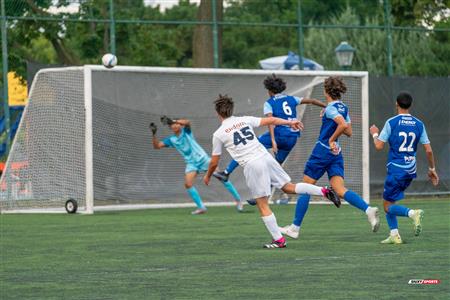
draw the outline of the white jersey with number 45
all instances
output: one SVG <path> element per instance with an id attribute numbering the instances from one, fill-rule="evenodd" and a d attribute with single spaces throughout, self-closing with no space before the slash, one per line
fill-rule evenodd
<path id="1" fill-rule="evenodd" d="M 231 116 L 223 121 L 221 126 L 213 133 L 213 142 L 212 155 L 222 155 L 222 147 L 223 145 L 235 161 L 236 160 L 241 166 L 244 166 L 251 161 L 259 158 L 268 153 L 264 146 L 259 142 L 253 129 L 255 127 L 259 127 L 261 122 L 261 118 L 249 116 L 237 117 Z"/>

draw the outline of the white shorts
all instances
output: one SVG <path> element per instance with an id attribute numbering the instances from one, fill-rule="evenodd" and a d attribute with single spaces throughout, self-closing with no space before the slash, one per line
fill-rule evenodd
<path id="1" fill-rule="evenodd" d="M 271 195 L 271 186 L 281 189 L 285 185 L 291 181 L 291 179 L 278 162 L 268 153 L 247 163 L 244 167 L 244 173 L 247 185 L 253 198 L 259 198 L 269 196 Z"/>

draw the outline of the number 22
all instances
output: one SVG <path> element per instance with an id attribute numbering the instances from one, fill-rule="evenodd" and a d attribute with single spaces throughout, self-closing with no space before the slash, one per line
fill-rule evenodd
<path id="1" fill-rule="evenodd" d="M 405 132 L 399 132 L 399 136 L 403 137 L 404 139 L 402 143 L 399 148 L 399 152 L 412 152 L 414 151 L 413 146 L 416 136 L 414 132 L 409 132 L 408 134 Z M 411 141 L 408 147 L 406 148 L 405 146 L 407 142 L 408 136 L 412 137 Z"/>

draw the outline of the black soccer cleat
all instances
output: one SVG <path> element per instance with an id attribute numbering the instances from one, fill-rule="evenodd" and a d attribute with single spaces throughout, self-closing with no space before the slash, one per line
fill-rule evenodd
<path id="1" fill-rule="evenodd" d="M 268 244 L 264 244 L 263 247 L 263 248 L 267 249 L 271 249 L 286 248 L 286 241 L 284 237 L 283 237 L 276 241 L 274 240 L 272 240 L 272 242 Z"/>
<path id="2" fill-rule="evenodd" d="M 255 206 L 257 203 L 255 199 L 250 199 L 246 201 L 248 202 L 247 203 L 252 206 Z"/>
<path id="3" fill-rule="evenodd" d="M 229 177 L 229 174 L 228 174 L 223 171 L 220 172 L 215 172 L 214 171 L 213 176 L 216 178 L 220 181 L 223 182 L 227 182 Z"/>
<path id="4" fill-rule="evenodd" d="M 330 187 L 324 187 L 323 189 L 324 197 L 325 197 L 332 202 L 338 208 L 340 207 L 341 203 L 341 201 L 339 197 L 335 191 Z"/>

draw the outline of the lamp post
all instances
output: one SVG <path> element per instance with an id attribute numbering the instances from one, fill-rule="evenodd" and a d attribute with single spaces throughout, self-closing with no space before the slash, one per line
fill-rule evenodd
<path id="1" fill-rule="evenodd" d="M 338 63 L 339 66 L 344 70 L 350 70 L 351 68 L 353 58 L 354 54 L 357 50 L 354 48 L 345 41 L 344 41 L 339 44 L 339 45 L 335 50 L 336 56 Z"/>

